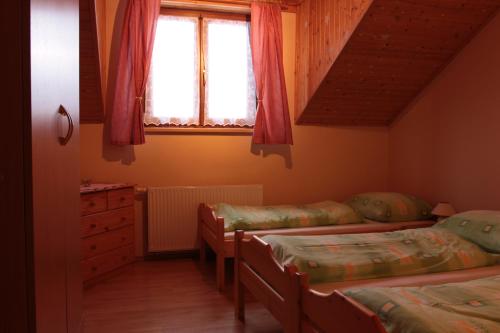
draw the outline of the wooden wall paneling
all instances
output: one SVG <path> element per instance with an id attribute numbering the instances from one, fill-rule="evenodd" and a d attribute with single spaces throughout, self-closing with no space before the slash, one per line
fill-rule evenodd
<path id="1" fill-rule="evenodd" d="M 301 119 L 301 114 L 327 74 L 336 59 L 373 0 L 305 0 L 297 7 L 297 34 L 298 38 L 297 47 L 296 72 L 296 94 L 295 98 L 296 108 L 295 121 Z"/>
<path id="2" fill-rule="evenodd" d="M 296 33 L 297 38 L 296 49 L 296 66 L 295 70 L 296 74 L 295 101 L 295 106 L 296 110 L 295 115 L 295 120 L 297 120 L 298 110 L 302 110 L 306 106 L 307 102 L 308 91 L 309 73 L 308 69 L 309 57 L 308 49 L 309 43 L 309 22 L 308 17 L 310 1 L 304 1 L 297 9 L 296 20 L 297 24 Z"/>
<path id="3" fill-rule="evenodd" d="M 96 22 L 97 43 L 100 62 L 101 83 L 103 100 L 103 105 L 105 105 L 106 93 L 106 82 L 107 64 L 106 29 L 107 20 L 106 15 L 106 0 L 95 0 L 94 3 L 95 4 Z"/>
<path id="4" fill-rule="evenodd" d="M 97 22 L 96 5 L 95 0 L 80 0 L 80 117 L 82 123 L 99 123 L 103 121 L 104 113 L 104 109 L 101 70 L 101 58 L 99 50 L 99 41 L 97 31 Z"/>
<path id="5" fill-rule="evenodd" d="M 500 1 L 496 0 L 426 0 L 415 2 L 395 0 L 374 0 L 368 7 L 347 43 L 336 51 L 338 55 L 323 78 L 316 74 L 310 76 L 308 83 L 313 90 L 309 90 L 310 98 L 306 107 L 303 103 L 305 99 L 302 95 L 297 104 L 297 122 L 301 124 L 388 126 L 405 108 L 497 12 L 500 7 Z M 336 12 L 344 18 L 335 17 L 340 26 L 335 28 L 341 36 L 350 33 L 345 27 L 354 27 L 343 21 L 348 17 L 342 14 L 347 9 L 345 0 L 338 0 L 334 6 L 338 6 Z M 327 55 L 312 50 L 310 64 L 318 63 L 317 57 L 326 57 Z M 353 17 L 347 19 L 347 22 L 355 20 L 356 14 L 353 9 L 359 4 L 351 4 Z M 321 73 L 324 67 L 314 67 L 309 70 Z M 342 37 L 337 37 L 337 46 L 342 45 Z M 310 38 L 317 39 L 316 34 L 309 32 Z M 303 3 L 299 11 L 302 15 Z"/>

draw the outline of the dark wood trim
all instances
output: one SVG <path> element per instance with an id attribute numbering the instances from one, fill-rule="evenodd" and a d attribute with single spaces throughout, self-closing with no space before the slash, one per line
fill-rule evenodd
<path id="1" fill-rule="evenodd" d="M 97 26 L 97 15 L 96 11 L 95 0 L 79 0 L 80 12 L 80 106 L 80 122 L 85 124 L 100 123 L 104 122 L 104 100 L 103 95 L 101 66 L 103 60 L 99 51 L 99 44 Z"/>
<path id="2" fill-rule="evenodd" d="M 4 64 L 3 79 L 0 83 L 0 95 L 5 111 L 0 127 L 0 152 L 2 159 L 0 166 L 0 220 L 3 229 L 0 239 L 0 251 L 5 254 L 5 260 L 0 279 L 2 300 L 0 302 L 0 310 L 2 314 L 2 323 L 0 330 L 7 332 L 35 332 L 35 325 L 32 234 L 31 169 L 30 64 L 30 43 L 29 39 L 30 29 L 30 1 L 1 1 L 0 6 L 0 33 L 5 44 L 9 46 L 9 52 L 0 53 L 0 62 Z"/>
<path id="3" fill-rule="evenodd" d="M 206 72 L 206 64 L 204 44 L 204 23 L 203 16 L 200 15 L 198 23 L 198 48 L 199 52 L 198 56 L 199 66 L 199 94 L 200 98 L 199 101 L 199 125 L 202 126 L 205 124 L 205 102 L 206 81 L 207 77 Z"/>
<path id="4" fill-rule="evenodd" d="M 231 20 L 238 20 L 247 21 L 248 19 L 248 14 L 226 12 L 209 10 L 197 9 L 189 9 L 167 8 L 164 7 L 160 9 L 160 15 L 181 16 L 195 17 L 208 18 L 222 19 Z"/>
<path id="5" fill-rule="evenodd" d="M 27 309 L 28 329 L 31 333 L 36 331 L 36 313 L 35 290 L 34 229 L 33 220 L 34 220 L 33 209 L 32 151 L 31 100 L 31 44 L 30 35 L 31 7 L 29 1 L 22 1 L 22 28 L 23 41 L 21 53 L 22 60 L 23 94 L 24 123 L 23 134 L 24 140 L 23 144 L 24 176 L 24 193 L 25 235 L 25 240 L 27 276 L 26 282 L 28 307 Z"/>
<path id="6" fill-rule="evenodd" d="M 251 0 L 205 0 L 201 1 L 197 0 L 162 0 L 161 3 L 163 7 L 170 8 L 193 8 L 197 9 L 201 8 L 206 9 L 233 12 L 250 12 Z M 294 13 L 297 11 L 297 7 L 304 1 L 302 0 L 289 0 L 280 2 L 282 12 L 289 12 Z"/>

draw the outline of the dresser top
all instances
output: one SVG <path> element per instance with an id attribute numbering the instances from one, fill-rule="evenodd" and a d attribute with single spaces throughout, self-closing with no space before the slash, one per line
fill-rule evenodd
<path id="1" fill-rule="evenodd" d="M 80 185 L 80 194 L 97 192 L 117 189 L 126 188 L 130 188 L 135 186 L 133 184 L 123 183 L 116 183 L 114 184 L 96 184 L 84 185 Z"/>

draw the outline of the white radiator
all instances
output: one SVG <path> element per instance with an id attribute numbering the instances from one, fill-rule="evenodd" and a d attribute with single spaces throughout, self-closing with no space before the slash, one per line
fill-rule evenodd
<path id="1" fill-rule="evenodd" d="M 197 208 L 200 203 L 214 204 L 222 202 L 226 203 L 244 205 L 262 205 L 263 199 L 263 185 L 239 185 L 235 186 L 167 187 L 148 187 L 148 252 L 158 252 L 191 250 L 197 248 Z"/>

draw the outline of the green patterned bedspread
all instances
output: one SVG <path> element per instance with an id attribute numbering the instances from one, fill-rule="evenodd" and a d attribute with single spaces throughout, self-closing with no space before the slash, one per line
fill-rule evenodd
<path id="1" fill-rule="evenodd" d="M 363 219 L 350 207 L 346 205 L 332 201 L 325 201 L 313 204 L 292 206 L 293 205 L 269 206 L 238 206 L 221 203 L 214 206 L 216 216 L 224 218 L 225 226 L 225 231 L 246 230 L 262 230 L 284 228 L 290 228 L 333 225 L 364 223 Z"/>
<path id="2" fill-rule="evenodd" d="M 421 287 L 377 288 L 348 290 L 346 294 L 366 306 L 379 316 L 384 326 L 389 333 L 489 333 L 500 332 L 500 276 L 490 278 L 480 279 L 467 282 Z"/>
<path id="3" fill-rule="evenodd" d="M 450 271 L 493 265 L 497 262 L 496 256 L 485 251 L 476 245 L 446 230 L 437 228 L 423 228 L 392 232 L 357 234 L 317 236 L 285 236 L 271 235 L 263 237 L 263 240 L 271 245 L 275 256 L 282 265 L 295 264 L 300 271 L 309 273 L 311 283 L 337 282 L 344 281 L 379 278 L 393 276 L 411 275 Z"/>

